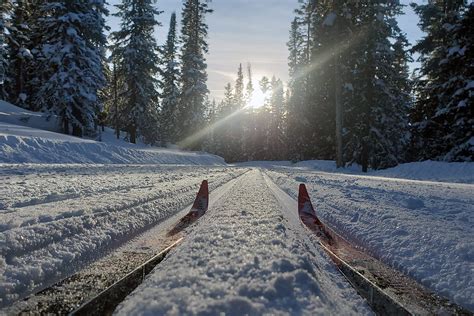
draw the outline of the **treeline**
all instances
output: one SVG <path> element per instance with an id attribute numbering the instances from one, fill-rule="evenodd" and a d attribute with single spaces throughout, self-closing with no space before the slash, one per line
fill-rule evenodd
<path id="1" fill-rule="evenodd" d="M 0 98 L 33 111 L 43 111 L 59 116 L 65 133 L 80 136 L 97 134 L 97 125 L 106 124 L 115 128 L 118 138 L 122 130 L 126 131 L 128 140 L 134 144 L 139 136 L 147 143 L 156 145 L 176 142 L 193 134 L 205 124 L 205 103 L 208 93 L 205 55 L 207 51 L 207 27 L 204 17 L 212 11 L 208 8 L 208 0 L 183 0 L 181 24 L 181 34 L 177 32 L 176 14 L 172 14 L 166 44 L 158 46 L 154 35 L 156 27 L 161 27 L 156 17 L 163 12 L 157 9 L 155 0 L 124 0 L 116 6 L 117 11 L 114 15 L 121 19 L 120 29 L 106 37 L 107 26 L 105 19 L 109 14 L 105 0 L 54 1 L 28 0 L 3 0 L 0 5 Z"/>
<path id="2" fill-rule="evenodd" d="M 163 46 L 158 45 L 153 34 L 155 28 L 161 26 L 157 19 L 160 12 L 151 0 L 123 0 L 115 13 L 121 20 L 121 28 L 106 38 L 106 2 L 99 0 L 64 1 L 4 1 L 0 5 L 0 98 L 34 111 L 46 111 L 61 117 L 64 132 L 76 135 L 94 135 L 98 125 L 104 123 L 115 128 L 118 136 L 124 129 L 130 142 L 135 142 L 139 136 L 147 143 L 158 145 L 177 143 L 185 148 L 206 150 L 223 156 L 227 161 L 331 159 L 340 167 L 356 163 L 362 165 L 364 170 L 390 167 L 403 162 L 431 159 L 450 161 L 472 161 L 474 156 L 473 117 L 474 83 L 474 4 L 461 0 L 435 0 L 422 5 L 411 4 L 420 18 L 419 25 L 426 35 L 411 47 L 396 21 L 403 8 L 398 1 L 301 0 L 291 24 L 288 44 L 290 81 L 286 84 L 274 77 L 252 82 L 251 67 L 239 65 L 235 82 L 226 86 L 224 99 L 220 102 L 210 101 L 206 81 L 207 26 L 204 19 L 211 11 L 206 0 L 184 0 L 179 33 L 175 13 L 171 17 L 168 36 Z M 408 66 L 415 52 L 419 57 L 420 69 L 410 75 Z M 261 92 L 260 104 L 254 104 L 257 92 Z"/>
<path id="3" fill-rule="evenodd" d="M 266 77 L 261 80 L 262 92 L 271 91 L 261 108 L 246 107 L 242 100 L 242 68 L 239 69 L 234 89 L 227 84 L 225 99 L 218 105 L 212 120 L 228 122 L 211 128 L 209 150 L 223 156 L 229 161 L 290 159 L 294 161 L 316 159 L 336 160 L 339 167 L 359 163 L 365 171 L 369 168 L 377 169 L 391 167 L 403 162 L 431 159 L 450 161 L 472 161 L 474 156 L 473 124 L 474 76 L 473 44 L 474 40 L 474 5 L 463 1 L 430 1 L 424 5 L 411 4 L 420 18 L 420 27 L 427 35 L 412 47 L 398 25 L 397 18 L 402 12 L 403 6 L 397 1 L 355 1 L 333 0 L 329 1 L 301 0 L 291 27 L 288 44 L 290 79 L 286 93 L 281 90 L 281 82 L 272 81 L 270 86 Z M 408 63 L 412 61 L 412 53 L 418 53 L 421 67 L 410 79 Z M 253 89 L 247 89 L 247 95 L 251 95 Z M 232 113 L 232 119 L 224 119 Z"/>
<path id="4" fill-rule="evenodd" d="M 242 65 L 238 65 L 237 78 L 233 86 L 229 82 L 225 87 L 224 99 L 218 105 L 215 101 L 210 104 L 209 125 L 206 141 L 203 147 L 208 151 L 220 155 L 230 162 L 258 160 L 280 160 L 287 159 L 287 149 L 285 113 L 286 106 L 284 86 L 282 81 L 274 76 L 270 79 L 265 76 L 257 83 L 258 87 L 254 86 L 252 75 L 251 65 L 249 64 L 246 70 L 247 75 L 245 77 Z"/>

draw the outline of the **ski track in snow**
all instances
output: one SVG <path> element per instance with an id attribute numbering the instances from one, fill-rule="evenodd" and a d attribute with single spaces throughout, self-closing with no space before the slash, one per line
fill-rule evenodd
<path id="1" fill-rule="evenodd" d="M 301 224 L 290 221 L 284 214 L 294 210 L 283 209 L 271 192 L 259 171 L 255 170 L 238 180 L 231 192 L 225 194 L 221 200 L 201 218 L 184 242 L 167 257 L 154 271 L 116 310 L 118 315 L 173 315 L 186 314 L 215 315 L 221 313 L 228 315 L 258 315 L 262 314 L 281 315 L 293 314 L 310 315 L 320 314 L 347 315 L 372 314 L 365 303 L 335 269 L 330 260 L 318 246 L 316 238 L 307 234 Z"/>
<path id="2" fill-rule="evenodd" d="M 207 178 L 213 189 L 243 173 L 246 169 L 215 167 L 166 166 L 126 165 L 119 166 L 55 165 L 2 165 L 0 172 L 0 182 L 5 185 L 0 186 L 0 215 L 2 219 L 0 226 L 0 306 L 6 305 L 31 293 L 46 287 L 77 271 L 88 263 L 101 257 L 119 245 L 173 214 L 192 201 L 202 179 Z"/>
<path id="3" fill-rule="evenodd" d="M 385 262 L 414 278 L 434 291 L 469 309 L 474 310 L 474 218 L 474 185 L 468 184 L 440 183 L 377 178 L 283 169 L 266 172 L 278 186 L 293 197 L 297 198 L 299 182 L 306 183 L 318 216 L 342 235 L 354 242 Z"/>

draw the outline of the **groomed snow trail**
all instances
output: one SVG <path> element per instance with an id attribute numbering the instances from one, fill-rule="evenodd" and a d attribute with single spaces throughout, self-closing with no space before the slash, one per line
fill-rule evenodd
<path id="1" fill-rule="evenodd" d="M 121 279 L 136 268 L 156 255 L 185 235 L 185 230 L 173 236 L 168 235 L 169 230 L 184 216 L 189 213 L 191 205 L 187 205 L 183 209 L 144 233 L 139 235 L 101 259 L 92 263 L 85 268 L 47 289 L 24 300 L 19 300 L 7 308 L 0 310 L 0 314 L 16 315 L 21 314 L 57 314 L 66 315 L 94 297 L 114 283 Z M 220 186 L 211 192 L 208 206 L 213 207 L 214 203 L 220 199 L 222 195 L 232 189 L 238 177 Z"/>
<path id="2" fill-rule="evenodd" d="M 366 304 L 339 274 L 317 243 L 317 239 L 304 234 L 300 223 L 289 221 L 283 213 L 296 211 L 283 208 L 266 184 L 259 170 L 254 170 L 237 180 L 234 188 L 223 196 L 199 221 L 185 241 L 162 262 L 140 287 L 135 290 L 117 309 L 118 315 L 189 314 L 212 315 L 223 313 L 230 315 L 257 314 L 348 315 L 372 314 Z"/>
<path id="3" fill-rule="evenodd" d="M 0 187 L 0 214 L 2 221 L 0 228 L 0 307 L 47 287 L 76 272 L 89 263 L 102 257 L 120 245 L 179 211 L 183 207 L 193 201 L 197 189 L 204 174 L 210 180 L 210 190 L 215 188 L 245 172 L 246 169 L 233 169 L 217 167 L 107 166 L 76 166 L 61 165 L 32 168 L 25 166 L 11 166 L 0 170 L 0 181 L 7 185 Z"/>
<path id="4" fill-rule="evenodd" d="M 469 309 L 474 310 L 474 235 L 474 184 L 445 183 L 364 176 L 326 173 L 278 168 L 266 172 L 278 186 L 295 199 L 297 198 L 299 183 L 305 183 L 317 212 L 321 219 L 344 237 L 369 251 L 373 255 L 411 277 L 433 291 Z"/>

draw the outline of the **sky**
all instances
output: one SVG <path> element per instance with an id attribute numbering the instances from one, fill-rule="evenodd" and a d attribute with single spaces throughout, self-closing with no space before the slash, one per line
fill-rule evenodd
<path id="1" fill-rule="evenodd" d="M 288 52 L 286 44 L 288 40 L 290 23 L 294 17 L 294 9 L 298 7 L 298 0 L 213 0 L 209 6 L 215 11 L 206 17 L 209 28 L 209 52 L 207 56 L 208 70 L 208 87 L 211 93 L 211 98 L 218 100 L 222 99 L 224 86 L 228 82 L 234 82 L 239 64 L 251 63 L 254 83 L 264 76 L 270 77 L 274 75 L 286 82 L 288 78 L 288 69 L 287 62 Z M 156 5 L 159 10 L 164 11 L 157 19 L 162 23 L 162 27 L 157 29 L 156 36 L 159 45 L 163 44 L 166 38 L 171 13 L 175 11 L 180 21 L 182 0 L 158 0 Z M 399 24 L 412 44 L 423 35 L 417 26 L 418 18 L 410 8 L 406 6 L 405 10 L 406 14 L 399 17 Z M 114 17 L 109 17 L 109 24 L 113 30 L 118 29 L 119 20 Z M 119 0 L 109 0 L 110 5 L 119 3 Z M 401 0 L 401 4 L 409 4 L 412 0 Z M 416 0 L 418 4 L 427 0 Z M 111 7 L 111 13 L 115 9 Z"/>

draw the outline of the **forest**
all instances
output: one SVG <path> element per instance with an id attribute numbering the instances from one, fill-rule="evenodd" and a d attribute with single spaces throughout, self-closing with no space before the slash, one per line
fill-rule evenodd
<path id="1" fill-rule="evenodd" d="M 108 4 L 105 0 L 50 1 L 32 0 L 3 0 L 0 5 L 0 99 L 32 111 L 44 112 L 59 118 L 64 133 L 80 137 L 96 138 L 104 125 L 115 129 L 117 136 L 135 144 L 139 138 L 147 144 L 164 147 L 175 144 L 184 149 L 205 151 L 222 156 L 229 162 L 260 160 L 335 160 L 339 168 L 357 163 L 363 170 L 388 168 L 405 162 L 426 160 L 473 161 L 474 155 L 474 3 L 462 0 L 433 0 L 411 5 L 417 14 L 424 37 L 416 43 L 410 43 L 396 21 L 403 12 L 403 6 L 396 0 L 300 0 L 294 12 L 294 20 L 288 27 L 288 66 L 290 79 L 287 83 L 275 77 L 263 77 L 254 82 L 251 63 L 235 64 L 236 80 L 225 85 L 225 97 L 221 100 L 212 99 L 207 86 L 207 62 L 209 30 L 205 17 L 214 13 L 210 0 L 183 0 L 180 15 L 173 13 L 167 26 L 168 32 L 163 45 L 158 44 L 156 28 L 162 28 L 160 2 L 152 0 L 122 0 L 113 14 L 120 19 L 120 29 L 111 33 L 107 24 Z M 420 66 L 412 72 L 408 64 L 416 59 Z"/>

